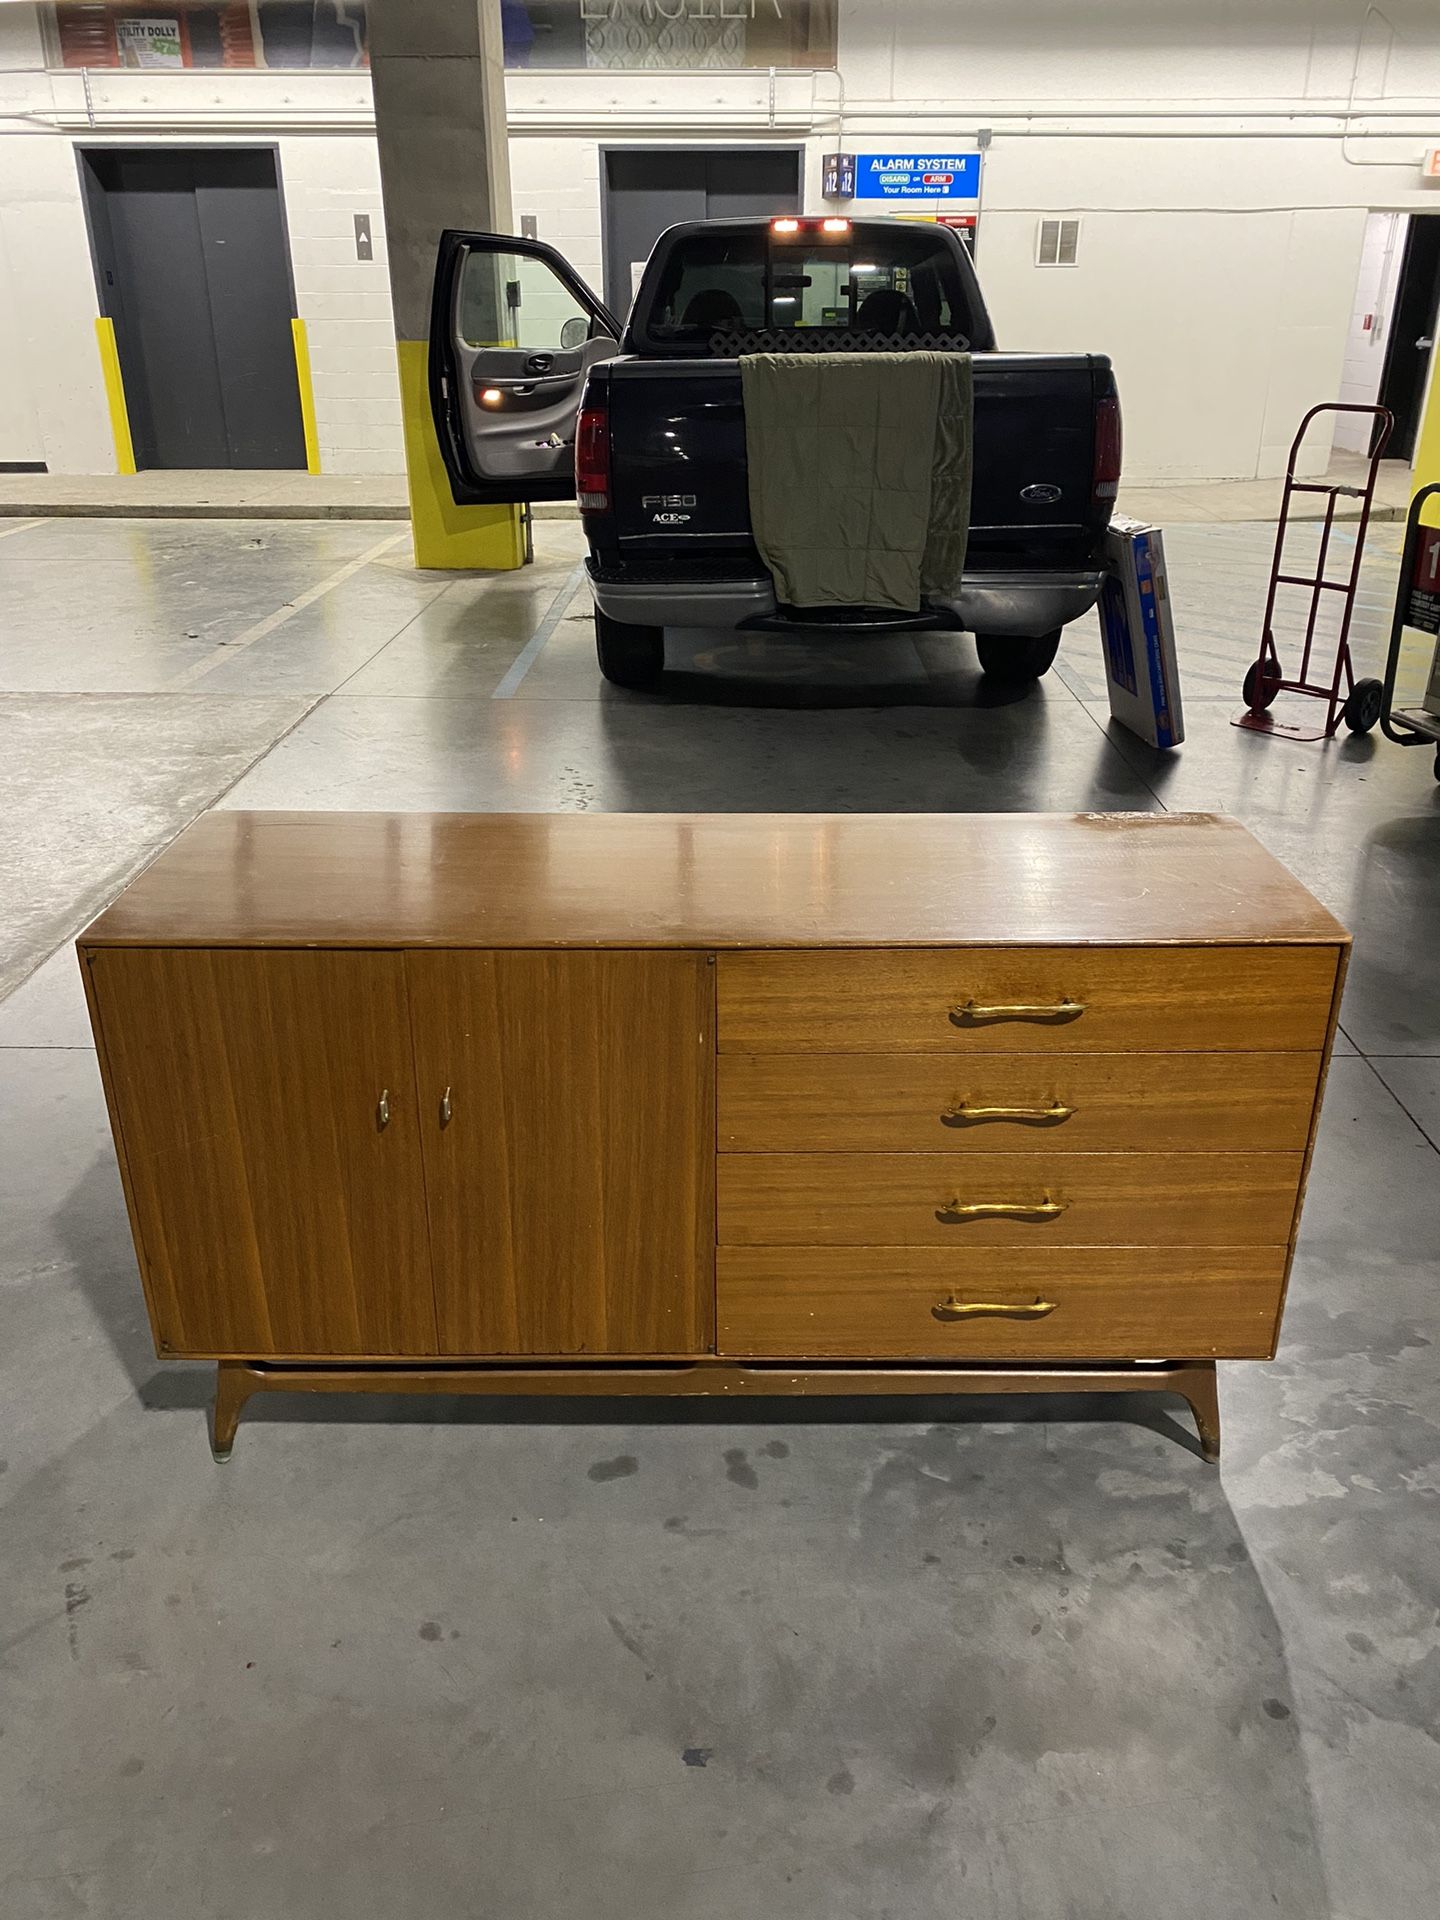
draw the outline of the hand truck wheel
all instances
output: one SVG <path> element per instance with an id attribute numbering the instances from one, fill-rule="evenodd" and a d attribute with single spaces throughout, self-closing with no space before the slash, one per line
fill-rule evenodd
<path id="1" fill-rule="evenodd" d="M 1278 669 L 1261 660 L 1256 660 L 1247 671 L 1242 686 L 1242 697 L 1250 711 L 1263 710 L 1272 704 L 1279 690 L 1282 677 Z"/>
<path id="2" fill-rule="evenodd" d="M 1356 734 L 1366 734 L 1377 724 L 1383 704 L 1384 684 L 1378 679 L 1369 678 L 1356 681 L 1343 706 L 1343 718 L 1350 731 Z"/>

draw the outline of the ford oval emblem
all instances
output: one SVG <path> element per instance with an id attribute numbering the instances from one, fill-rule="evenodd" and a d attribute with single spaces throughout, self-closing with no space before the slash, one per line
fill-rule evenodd
<path id="1" fill-rule="evenodd" d="M 1019 496 L 1022 501 L 1032 504 L 1051 504 L 1061 499 L 1062 489 L 1058 486 L 1048 483 L 1033 483 L 1021 489 Z"/>

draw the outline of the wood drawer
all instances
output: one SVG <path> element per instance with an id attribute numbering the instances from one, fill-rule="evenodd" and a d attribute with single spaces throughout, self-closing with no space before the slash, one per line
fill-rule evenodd
<path id="1" fill-rule="evenodd" d="M 865 1153 L 721 1155 L 718 1174 L 718 1238 L 721 1245 L 966 1246 L 1284 1246 L 1289 1238 L 1303 1157 L 1300 1153 L 1230 1154 L 1069 1154 L 1052 1151 L 1023 1154 Z M 1017 1217 L 951 1214 L 952 1203 L 962 1206 L 1005 1204 L 1034 1210 Z M 1040 1210 L 1049 1204 L 1062 1210 L 1051 1216 Z"/>
<path id="2" fill-rule="evenodd" d="M 919 1248 L 723 1249 L 717 1273 L 719 1352 L 725 1356 L 794 1359 L 1101 1360 L 1269 1357 L 1272 1349 L 1287 1257 L 1284 1247 L 1234 1250 L 1058 1249 L 1041 1252 L 999 1250 L 978 1255 Z M 1024 1308 L 1051 1302 L 1053 1310 L 1034 1317 L 995 1315 L 937 1319 L 935 1310 L 950 1301 Z"/>
<path id="3" fill-rule="evenodd" d="M 1321 1062 L 1320 1053 L 1183 1054 L 1179 1055 L 983 1054 L 970 1061 L 922 1054 L 725 1055 L 718 1076 L 720 1151 L 803 1152 L 834 1150 L 985 1152 L 1050 1151 L 1085 1152 L 1303 1150 L 1307 1141 Z M 984 1108 L 1021 1109 L 1021 1114 L 972 1114 Z"/>
<path id="4" fill-rule="evenodd" d="M 1326 946 L 1056 947 L 721 953 L 718 958 L 718 1044 L 727 1052 L 964 1051 L 1166 1052 L 1196 1050 L 1320 1051 L 1326 1041 L 1339 949 Z M 1084 1008 L 1074 1013 L 964 1016 L 956 1011 L 972 1003 L 978 1007 Z"/>

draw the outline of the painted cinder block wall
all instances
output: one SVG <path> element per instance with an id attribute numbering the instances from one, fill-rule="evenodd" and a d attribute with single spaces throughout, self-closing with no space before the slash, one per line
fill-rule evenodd
<path id="1" fill-rule="evenodd" d="M 1080 10 L 1066 0 L 840 1 L 839 73 L 778 75 L 772 116 L 768 76 L 751 71 L 697 75 L 517 72 L 509 77 L 514 205 L 598 287 L 601 275 L 601 146 L 781 140 L 805 146 L 807 205 L 819 210 L 819 156 L 835 143 L 841 83 L 845 94 L 844 145 L 861 152 L 964 145 L 989 126 L 978 264 L 1002 343 L 1016 348 L 1104 350 L 1115 359 L 1125 402 L 1127 475 L 1179 481 L 1278 474 L 1298 417 L 1311 402 L 1340 395 L 1370 210 L 1440 211 L 1440 188 L 1421 179 L 1421 156 L 1440 131 L 1440 10 L 1424 0 L 1387 0 L 1383 25 L 1347 0 L 1190 0 L 1184 7 L 1115 0 Z M 377 163 L 366 75 L 345 73 L 96 76 L 87 108 L 80 74 L 48 71 L 39 8 L 1 5 L 0 30 L 0 461 L 43 460 L 56 472 L 112 471 L 114 459 L 92 329 L 96 306 L 74 147 L 86 141 L 264 142 L 278 144 L 298 310 L 308 327 L 322 467 L 346 474 L 403 470 Z M 1072 269 L 1035 266 L 1036 223 L 1058 213 L 1081 217 L 1080 259 Z M 355 259 L 354 213 L 369 213 L 375 258 Z"/>
<path id="2" fill-rule="evenodd" d="M 306 321 L 322 472 L 353 474 L 402 472 L 401 419 L 376 144 L 368 133 L 284 136 L 280 142 L 280 165 L 298 313 Z M 355 215 L 369 216 L 373 259 L 357 259 Z"/>

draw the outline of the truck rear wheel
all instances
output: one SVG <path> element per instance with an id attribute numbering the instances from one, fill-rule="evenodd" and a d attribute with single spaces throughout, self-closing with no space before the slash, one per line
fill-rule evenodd
<path id="1" fill-rule="evenodd" d="M 597 656 L 600 672 L 611 683 L 634 690 L 654 689 L 664 670 L 664 628 L 657 626 L 643 626 L 620 622 L 605 614 L 598 607 L 594 610 Z"/>
<path id="2" fill-rule="evenodd" d="M 1040 636 L 974 635 L 980 666 L 987 677 L 1002 684 L 1022 684 L 1038 678 L 1047 672 L 1055 660 L 1062 635 L 1061 628 Z"/>

